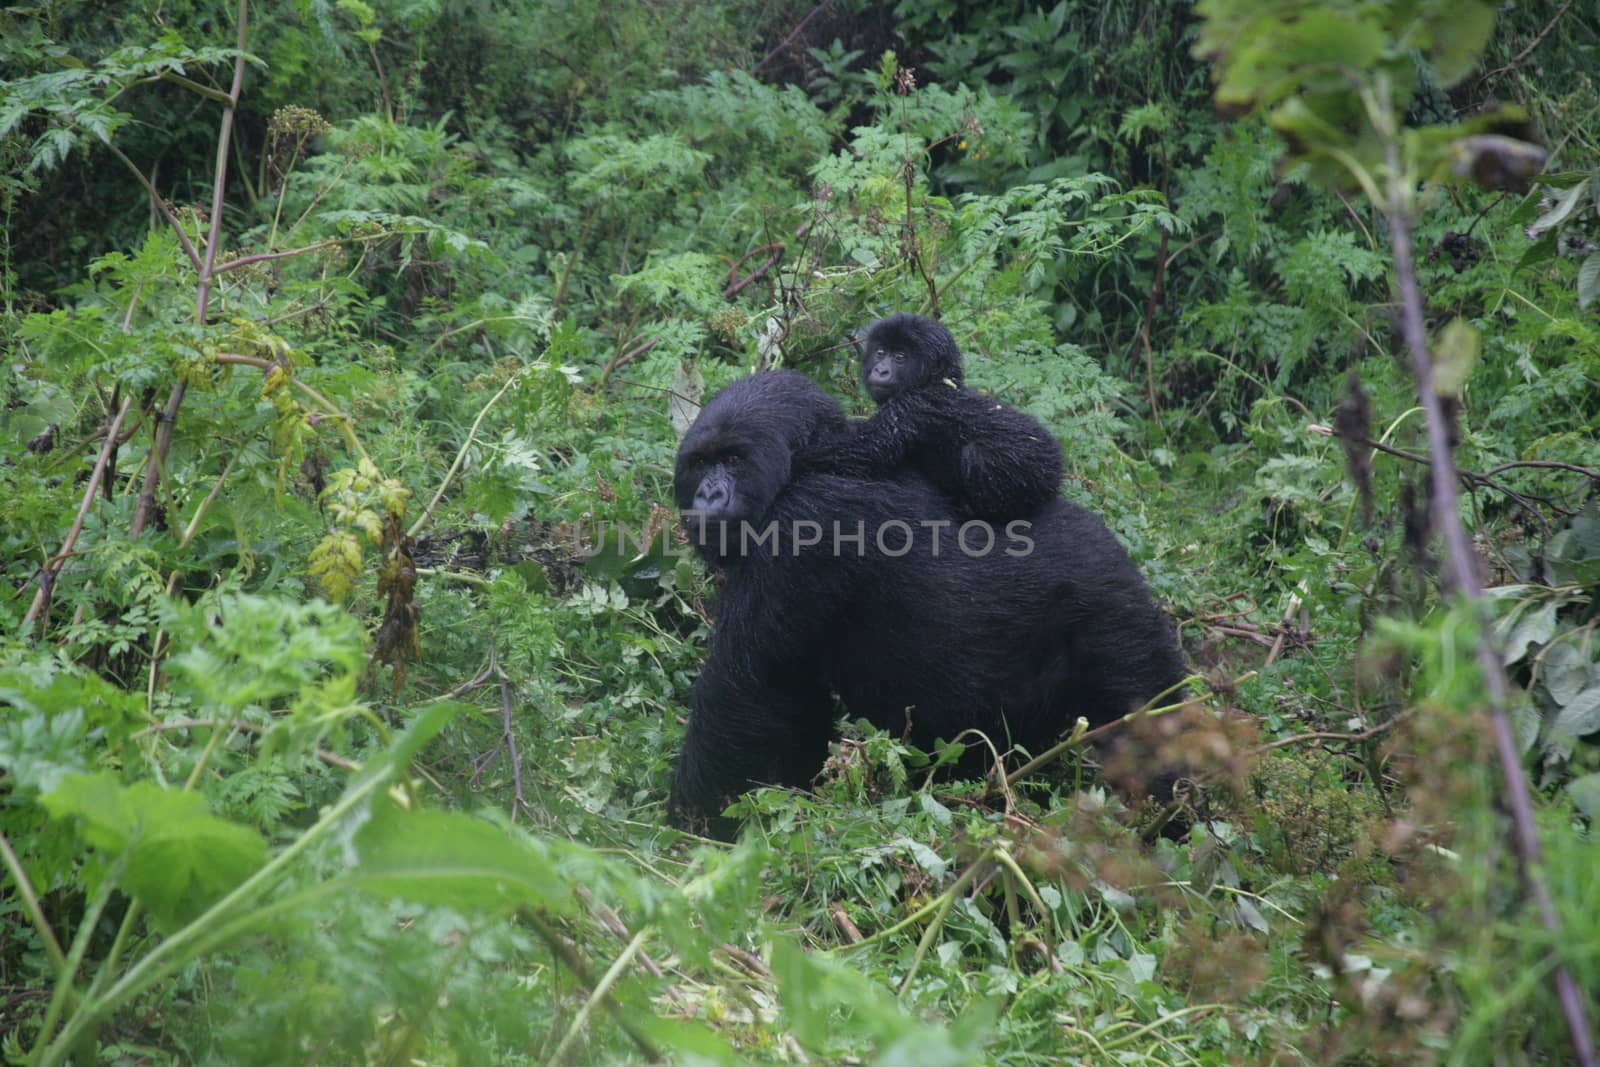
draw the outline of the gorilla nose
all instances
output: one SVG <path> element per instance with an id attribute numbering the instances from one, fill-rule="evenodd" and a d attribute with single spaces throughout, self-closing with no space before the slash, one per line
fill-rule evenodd
<path id="1" fill-rule="evenodd" d="M 709 513 L 719 511 L 727 504 L 729 495 L 726 489 L 720 485 L 701 488 L 696 494 L 694 501 L 695 510 Z"/>
<path id="2" fill-rule="evenodd" d="M 886 363 L 880 363 L 873 367 L 870 373 L 870 380 L 876 382 L 886 382 L 890 380 L 892 376 L 891 368 Z"/>

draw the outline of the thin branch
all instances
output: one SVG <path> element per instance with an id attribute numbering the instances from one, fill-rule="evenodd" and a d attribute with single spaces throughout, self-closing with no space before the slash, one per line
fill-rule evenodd
<path id="1" fill-rule="evenodd" d="M 512 820 L 514 824 L 519 814 L 525 811 L 531 814 L 532 810 L 525 797 L 520 764 L 520 758 L 513 727 L 513 712 L 510 680 L 498 663 L 495 649 L 491 645 L 490 656 L 491 665 L 497 678 L 501 702 L 503 736 L 512 772 L 514 790 Z"/>
<path id="2" fill-rule="evenodd" d="M 1485 81 L 1501 74 L 1510 72 L 1516 68 L 1532 54 L 1551 32 L 1572 5 L 1572 0 L 1566 0 L 1551 20 L 1524 49 L 1514 56 L 1508 64 L 1484 74 L 1480 80 Z"/>
<path id="3" fill-rule="evenodd" d="M 426 525 L 464 461 L 465 456 L 476 438 L 479 429 L 489 411 L 503 395 L 521 380 L 527 368 L 523 368 L 511 376 L 496 394 L 482 408 L 473 422 L 466 440 L 462 445 L 440 485 L 419 517 L 407 531 L 407 537 L 415 538 Z"/>
<path id="4" fill-rule="evenodd" d="M 1600 480 L 1600 470 L 1563 462 L 1551 461 L 1528 460 L 1507 462 L 1492 468 L 1479 477 L 1495 474 L 1507 470 L 1517 468 L 1536 468 L 1559 469 L 1579 473 L 1596 480 Z"/>
<path id="5" fill-rule="evenodd" d="M 173 71 L 168 70 L 162 72 L 154 78 L 147 81 L 167 81 L 180 86 L 211 100 L 227 105 L 232 103 L 228 95 L 220 89 L 216 89 L 195 81 Z"/>
<path id="6" fill-rule="evenodd" d="M 23 620 L 23 630 L 41 619 L 48 607 L 55 579 L 66 560 L 72 556 L 88 511 L 108 467 L 110 457 L 117 447 L 119 429 L 134 400 L 130 395 L 123 402 L 108 428 L 94 468 L 86 485 L 78 510 L 60 549 L 42 568 L 39 577 L 39 588 L 31 605 Z"/>
<path id="7" fill-rule="evenodd" d="M 326 239 L 300 248 L 276 252 L 253 254 L 232 259 L 216 266 L 212 272 L 213 276 L 226 272 L 235 268 L 259 262 L 296 256 L 345 243 L 339 239 Z M 369 238 L 358 238 L 363 241 Z"/>
<path id="8" fill-rule="evenodd" d="M 1454 468 L 1455 477 L 1469 490 L 1481 487 L 1494 490 L 1508 497 L 1535 518 L 1548 536 L 1549 530 L 1548 520 L 1533 504 L 1530 498 L 1483 474 L 1460 468 Z M 1366 447 L 1425 466 L 1432 463 L 1429 457 L 1391 446 L 1369 437 L 1356 437 L 1351 440 Z M 1491 470 L 1498 471 L 1517 466 L 1535 465 L 1568 468 L 1600 477 L 1600 473 L 1594 472 L 1573 465 L 1539 461 L 1523 461 L 1518 463 L 1504 464 Z M 1337 432 L 1330 427 L 1312 424 L 1307 427 L 1310 432 L 1325 436 L 1338 437 Z M 1572 514 L 1569 510 L 1543 498 L 1536 498 L 1560 514 Z"/>
<path id="9" fill-rule="evenodd" d="M 1152 283 L 1147 294 L 1140 327 L 1134 343 L 1134 353 L 1141 347 L 1144 351 L 1144 363 L 1147 381 L 1147 398 L 1153 415 L 1159 427 L 1161 418 L 1153 371 L 1153 350 L 1150 338 L 1154 315 L 1159 302 L 1167 266 L 1170 261 L 1167 252 L 1171 234 L 1166 227 L 1162 225 L 1160 243 L 1157 251 Z"/>
<path id="10" fill-rule="evenodd" d="M 765 275 L 782 260 L 786 247 L 783 242 L 775 242 L 748 252 L 733 263 L 729 270 L 729 281 L 721 294 L 726 298 L 731 298 Z M 763 252 L 770 252 L 767 258 L 742 279 L 736 279 L 737 268 L 751 257 Z"/>
<path id="11" fill-rule="evenodd" d="M 552 1065 L 562 1063 L 586 1025 L 597 1003 L 608 996 L 634 956 L 640 953 L 648 931 L 647 927 L 634 935 L 594 987 L 589 997 L 576 1014 L 567 1032 L 547 1062 Z"/>
<path id="12" fill-rule="evenodd" d="M 824 0 L 804 17 L 786 37 L 763 57 L 752 69 L 751 74 L 759 72 L 766 64 L 786 49 L 816 16 L 830 6 L 832 0 Z"/>
<path id="13" fill-rule="evenodd" d="M 616 356 L 605 365 L 597 379 L 597 385 L 603 386 L 612 373 L 650 350 L 660 342 L 660 336 L 648 340 L 623 353 Z"/>

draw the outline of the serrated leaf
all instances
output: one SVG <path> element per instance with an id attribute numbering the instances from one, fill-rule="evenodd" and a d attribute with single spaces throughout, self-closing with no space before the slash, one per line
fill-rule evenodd
<path id="1" fill-rule="evenodd" d="M 168 929 L 196 916 L 262 866 L 266 859 L 266 844 L 254 830 L 212 815 L 201 795 L 165 788 L 146 780 L 124 788 L 112 774 L 70 775 L 39 801 L 54 818 L 73 818 L 80 838 L 109 862 L 123 861 L 118 885 L 140 903 Z"/>
<path id="2" fill-rule="evenodd" d="M 1552 231 L 1543 234 L 1522 253 L 1513 269 L 1513 273 L 1535 266 L 1553 259 L 1558 252 L 1556 234 Z"/>

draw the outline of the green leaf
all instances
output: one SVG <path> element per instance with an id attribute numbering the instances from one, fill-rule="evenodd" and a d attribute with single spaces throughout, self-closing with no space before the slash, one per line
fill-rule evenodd
<path id="1" fill-rule="evenodd" d="M 1537 740 L 1542 722 L 1542 717 L 1537 709 L 1525 702 L 1510 709 L 1510 719 L 1517 745 L 1518 753 L 1524 755 L 1530 751 Z"/>
<path id="2" fill-rule="evenodd" d="M 1544 654 L 1541 675 L 1544 685 L 1552 700 L 1558 706 L 1566 706 L 1586 687 L 1590 669 L 1590 662 L 1570 639 L 1551 646 Z"/>
<path id="3" fill-rule="evenodd" d="M 1580 308 L 1587 309 L 1600 293 L 1600 251 L 1589 254 L 1580 267 L 1577 280 L 1577 294 Z"/>
<path id="4" fill-rule="evenodd" d="M 1519 617 L 1513 615 L 1496 627 L 1498 632 L 1506 632 L 1506 624 L 1514 620 L 1514 625 L 1509 626 L 1509 634 L 1506 638 L 1503 655 L 1507 664 L 1515 663 L 1523 657 L 1530 646 L 1546 644 L 1555 634 L 1557 603 L 1547 602 L 1535 610 Z"/>
<path id="5" fill-rule="evenodd" d="M 1589 186 L 1589 181 L 1586 179 L 1573 185 L 1558 197 L 1553 207 L 1530 226 L 1528 231 L 1530 235 L 1535 235 L 1559 225 L 1569 217 L 1580 203 Z"/>
<path id="6" fill-rule="evenodd" d="M 1433 347 L 1434 392 L 1441 396 L 1459 396 L 1479 356 L 1480 340 L 1477 331 L 1462 318 L 1457 317 L 1444 327 L 1435 340 Z"/>
<path id="7" fill-rule="evenodd" d="M 1449 88 L 1471 72 L 1488 43 L 1494 22 L 1494 9 L 1490 4 L 1458 2 L 1443 6 L 1430 28 L 1432 32 L 1432 46 L 1428 51 L 1435 70 L 1435 80 L 1441 88 Z"/>
<path id="8" fill-rule="evenodd" d="M 1240 897 L 1235 902 L 1238 919 L 1244 925 L 1260 933 L 1270 935 L 1271 931 L 1270 926 L 1258 908 L 1248 898 Z"/>
<path id="9" fill-rule="evenodd" d="M 385 775 L 396 769 L 405 767 L 443 728 L 458 711 L 473 707 L 461 701 L 441 701 L 422 711 L 393 743 L 382 759 L 375 759 L 366 763 L 356 782 L 377 775 Z"/>
<path id="10" fill-rule="evenodd" d="M 557 873 L 552 847 L 466 813 L 429 810 L 404 812 L 393 804 L 374 804 L 373 815 L 354 838 L 361 865 L 353 878 L 368 891 L 425 905 L 445 906 L 468 912 L 506 912 L 525 906 L 558 913 L 570 912 L 574 904 L 569 883 Z"/>
<path id="11" fill-rule="evenodd" d="M 1552 731 L 1577 739 L 1600 731 L 1600 686 L 1595 686 L 1584 691 L 1562 708 L 1552 724 Z"/>
<path id="12" fill-rule="evenodd" d="M 1522 253 L 1513 269 L 1513 274 L 1549 261 L 1556 257 L 1558 249 L 1556 234 L 1553 230 L 1543 234 Z"/>
<path id="13" fill-rule="evenodd" d="M 211 815 L 201 795 L 164 788 L 147 780 L 124 788 L 113 775 L 103 772 L 91 775 L 70 775 L 40 801 L 54 818 L 75 818 L 78 835 L 108 862 L 124 861 L 118 885 L 146 907 L 168 929 L 196 916 L 262 866 L 266 859 L 266 844 L 254 830 Z"/>

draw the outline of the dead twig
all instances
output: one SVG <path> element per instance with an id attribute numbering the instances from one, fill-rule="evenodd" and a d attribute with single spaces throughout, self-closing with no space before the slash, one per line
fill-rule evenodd
<path id="1" fill-rule="evenodd" d="M 603 386 L 614 370 L 619 369 L 650 350 L 659 343 L 660 337 L 655 337 L 648 340 L 625 352 L 614 357 L 603 368 L 597 380 L 597 386 Z"/>
<path id="2" fill-rule="evenodd" d="M 742 291 L 755 281 L 764 276 L 780 262 L 785 254 L 786 246 L 785 242 L 773 242 L 752 250 L 739 257 L 729 267 L 728 282 L 722 293 L 724 298 L 731 298 Z M 737 275 L 738 268 L 752 257 L 768 252 L 768 257 L 762 263 L 741 279 Z"/>
<path id="3" fill-rule="evenodd" d="M 1457 467 L 1454 472 L 1458 480 L 1470 491 L 1480 487 L 1493 490 L 1506 496 L 1534 518 L 1548 537 L 1550 531 L 1548 520 L 1532 502 L 1536 500 L 1563 516 L 1572 515 L 1572 510 L 1563 508 L 1546 498 L 1521 494 L 1489 476 Z M 1431 463 L 1429 457 L 1391 446 L 1368 437 L 1353 438 L 1358 443 L 1375 450 L 1425 466 Z M 1517 466 L 1537 466 L 1574 470 L 1600 478 L 1600 472 L 1594 472 L 1582 467 L 1550 461 L 1518 461 L 1493 468 L 1495 472 Z M 1338 437 L 1334 428 L 1312 423 L 1308 428 L 1310 432 L 1329 437 Z"/>

